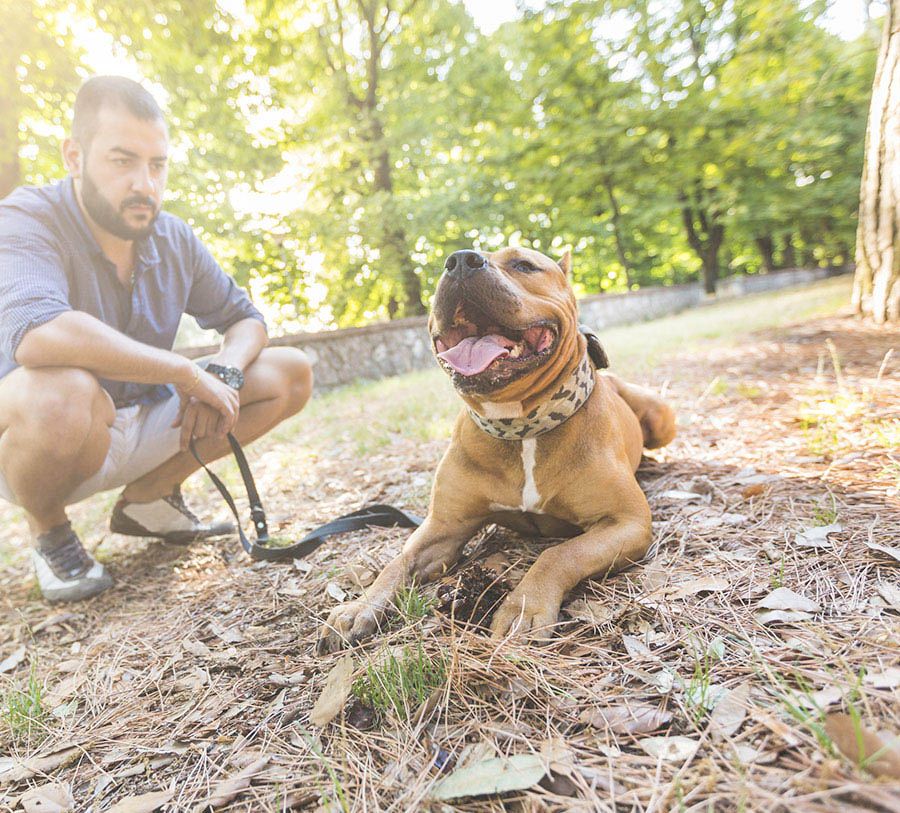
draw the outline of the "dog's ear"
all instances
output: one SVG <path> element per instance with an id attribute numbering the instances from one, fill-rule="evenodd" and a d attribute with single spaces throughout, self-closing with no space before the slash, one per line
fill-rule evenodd
<path id="1" fill-rule="evenodd" d="M 567 250 L 564 255 L 561 259 L 558 264 L 560 268 L 567 277 L 570 275 L 572 263 L 571 252 L 570 250 Z"/>
<path id="2" fill-rule="evenodd" d="M 609 367 L 609 362 L 608 357 L 599 339 L 592 329 L 581 323 L 578 330 L 587 338 L 587 352 L 593 364 L 596 369 L 604 369 Z"/>

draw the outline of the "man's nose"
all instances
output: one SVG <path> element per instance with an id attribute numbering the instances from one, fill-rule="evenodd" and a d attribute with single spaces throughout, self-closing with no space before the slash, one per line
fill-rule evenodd
<path id="1" fill-rule="evenodd" d="M 471 250 L 460 250 L 450 255 L 445 262 L 445 269 L 449 275 L 461 278 L 465 278 L 485 268 L 487 264 L 487 260 L 485 256 L 478 252 Z"/>
<path id="2" fill-rule="evenodd" d="M 153 177 L 149 166 L 144 166 L 137 169 L 132 178 L 132 191 L 147 195 L 155 191 L 155 181 Z"/>

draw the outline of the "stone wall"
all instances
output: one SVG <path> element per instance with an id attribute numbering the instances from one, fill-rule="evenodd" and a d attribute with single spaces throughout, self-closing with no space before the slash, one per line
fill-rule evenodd
<path id="1" fill-rule="evenodd" d="M 357 379 L 378 379 L 429 367 L 435 364 L 431 351 L 425 317 L 414 317 L 368 326 L 315 333 L 302 333 L 272 338 L 271 345 L 300 346 L 313 360 L 317 390 L 322 390 L 349 383 Z M 666 287 L 651 287 L 620 294 L 593 295 L 579 300 L 581 321 L 599 331 L 609 327 L 649 320 L 710 302 L 812 282 L 842 272 L 834 269 L 792 269 L 765 275 L 735 276 L 720 280 L 715 298 L 706 298 L 699 283 Z M 192 358 L 216 352 L 216 346 L 182 348 L 178 351 Z"/>

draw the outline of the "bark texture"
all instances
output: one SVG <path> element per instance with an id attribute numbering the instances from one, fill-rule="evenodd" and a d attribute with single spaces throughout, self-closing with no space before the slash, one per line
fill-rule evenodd
<path id="1" fill-rule="evenodd" d="M 891 0 L 888 8 L 873 88 L 866 138 L 865 158 L 862 176 L 856 250 L 856 269 L 852 299 L 855 310 L 879 323 L 900 321 L 900 0 Z"/>

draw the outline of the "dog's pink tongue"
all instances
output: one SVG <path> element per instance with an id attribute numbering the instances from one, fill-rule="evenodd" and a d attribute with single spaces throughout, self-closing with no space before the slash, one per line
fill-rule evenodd
<path id="1" fill-rule="evenodd" d="M 495 359 L 509 355 L 509 348 L 516 345 L 505 337 L 498 335 L 486 335 L 488 336 L 466 338 L 453 347 L 437 355 L 452 366 L 455 371 L 465 376 L 472 376 L 485 370 Z"/>

